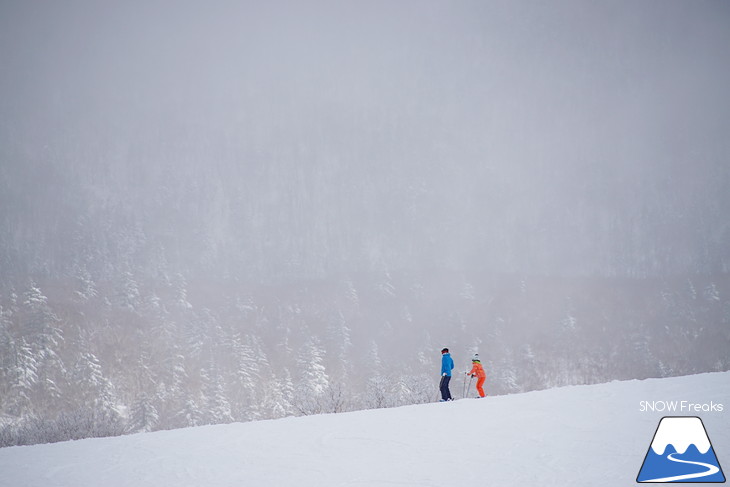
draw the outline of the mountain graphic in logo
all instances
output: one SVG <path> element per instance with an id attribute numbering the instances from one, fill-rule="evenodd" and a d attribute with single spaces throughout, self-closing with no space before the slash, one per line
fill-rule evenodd
<path id="1" fill-rule="evenodd" d="M 663 417 L 660 422 L 636 480 L 641 483 L 660 483 L 679 482 L 702 483 L 722 483 L 726 480 L 700 417 Z"/>

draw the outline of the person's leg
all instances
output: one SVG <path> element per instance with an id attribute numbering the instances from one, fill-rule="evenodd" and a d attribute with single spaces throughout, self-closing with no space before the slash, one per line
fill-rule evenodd
<path id="1" fill-rule="evenodd" d="M 485 397 L 485 393 L 483 389 L 483 385 L 485 381 L 485 378 L 479 378 L 476 386 L 478 392 L 480 396 L 481 397 Z"/>
<path id="2" fill-rule="evenodd" d="M 444 399 L 448 400 L 452 400 L 453 399 L 450 392 L 449 385 L 451 378 L 450 376 L 444 376 L 444 383 L 445 395 Z"/>
<path id="3" fill-rule="evenodd" d="M 442 400 L 444 401 L 448 399 L 447 394 L 448 387 L 447 386 L 447 381 L 446 383 L 447 376 L 442 376 L 439 388 L 440 388 L 441 396 Z"/>

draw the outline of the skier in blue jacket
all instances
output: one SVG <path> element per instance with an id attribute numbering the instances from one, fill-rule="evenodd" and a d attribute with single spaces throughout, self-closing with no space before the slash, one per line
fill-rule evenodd
<path id="1" fill-rule="evenodd" d="M 445 348 L 441 350 L 442 356 L 442 360 L 440 389 L 442 398 L 439 402 L 443 402 L 453 400 L 449 388 L 449 383 L 451 379 L 451 373 L 454 367 L 454 362 L 450 355 L 448 348 Z"/>

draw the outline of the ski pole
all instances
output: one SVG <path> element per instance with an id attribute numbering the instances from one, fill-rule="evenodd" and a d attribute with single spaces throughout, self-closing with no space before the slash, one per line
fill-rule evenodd
<path id="1" fill-rule="evenodd" d="M 436 400 L 437 399 L 442 398 L 442 391 L 444 379 L 443 375 L 439 383 L 439 391 L 437 394 Z"/>
<path id="2" fill-rule="evenodd" d="M 471 385 L 473 381 L 473 377 L 474 379 L 473 374 L 470 379 L 469 386 L 469 390 L 471 389 Z"/>
<path id="3" fill-rule="evenodd" d="M 463 385 L 462 398 L 465 398 L 466 396 L 466 375 L 465 373 L 464 378 Z"/>

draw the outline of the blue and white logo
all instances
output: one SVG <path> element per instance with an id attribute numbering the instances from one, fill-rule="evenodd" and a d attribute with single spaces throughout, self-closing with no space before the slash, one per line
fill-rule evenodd
<path id="1" fill-rule="evenodd" d="M 722 483 L 726 480 L 700 417 L 664 417 L 660 421 L 637 478 L 638 483 L 660 483 L 679 482 L 702 483 Z"/>

